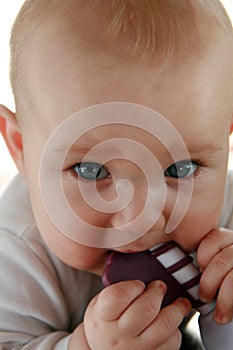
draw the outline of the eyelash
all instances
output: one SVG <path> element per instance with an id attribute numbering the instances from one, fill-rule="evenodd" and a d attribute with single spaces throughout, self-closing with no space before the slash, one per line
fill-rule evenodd
<path id="1" fill-rule="evenodd" d="M 195 178 L 199 176 L 200 174 L 204 169 L 207 165 L 205 162 L 195 159 L 189 159 L 191 160 L 184 160 L 176 162 L 170 165 L 164 172 L 164 176 L 173 181 L 178 179 L 181 180 L 188 180 L 191 178 L 195 177 Z M 178 177 L 166 175 L 166 173 L 169 169 L 170 168 L 176 164 L 184 162 L 189 162 L 189 161 L 193 164 L 196 165 L 196 168 L 193 173 L 187 176 L 182 177 Z"/>
<path id="2" fill-rule="evenodd" d="M 112 178 L 110 173 L 106 166 L 102 166 L 101 164 L 94 162 L 86 162 L 82 163 L 80 162 L 71 167 L 73 175 L 76 177 L 79 176 L 83 179 L 82 180 L 87 182 L 94 181 L 99 184 L 105 184 L 110 182 Z M 179 161 L 170 165 L 164 172 L 164 176 L 169 179 L 174 181 L 178 179 L 187 180 L 190 178 L 199 176 L 200 172 L 206 167 L 206 163 L 202 161 L 195 159 L 189 161 L 197 166 L 193 173 L 187 176 L 182 177 L 178 177 L 166 175 L 166 173 L 169 169 L 170 168 L 176 164 L 184 162 L 188 162 L 189 160 L 186 160 Z M 97 175 L 97 177 L 102 168 L 106 173 L 106 176 L 108 172 L 109 176 L 102 178 L 85 178 L 85 176 L 80 175 L 76 168 L 78 168 L 81 164 L 84 165 L 86 164 L 99 166 L 99 171 L 98 169 Z"/>
<path id="3" fill-rule="evenodd" d="M 209 164 L 206 164 L 208 163 L 204 161 L 199 159 L 191 159 L 191 161 L 197 165 L 197 169 L 194 173 L 193 175 L 194 177 L 198 177 L 202 172 L 203 170 L 204 172 L 205 168 L 207 168 Z"/>
<path id="4" fill-rule="evenodd" d="M 81 177 L 83 181 L 90 182 L 94 181 L 99 184 L 100 184 L 107 181 L 111 181 L 111 175 L 106 166 L 104 166 L 96 162 L 79 162 L 81 163 L 77 163 L 72 167 L 73 175 L 75 176 L 79 176 Z M 106 173 L 107 176 L 103 178 L 86 178 L 79 173 L 79 170 L 74 169 L 77 168 L 79 168 L 82 163 L 83 167 L 85 164 L 87 167 L 87 164 L 95 165 L 99 166 L 98 173 L 97 171 L 97 176 L 99 175 L 100 171 L 104 170 Z M 107 175 L 108 172 L 109 175 Z"/>

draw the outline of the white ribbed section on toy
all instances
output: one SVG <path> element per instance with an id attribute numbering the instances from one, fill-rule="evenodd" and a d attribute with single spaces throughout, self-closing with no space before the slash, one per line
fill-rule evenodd
<path id="1" fill-rule="evenodd" d="M 156 257 L 161 264 L 168 270 L 172 268 L 174 272 L 171 272 L 171 274 L 179 283 L 183 285 L 191 281 L 194 277 L 198 277 L 200 274 L 199 270 L 195 266 L 192 261 L 192 259 L 188 260 L 186 254 L 182 251 L 180 247 L 176 246 L 169 246 L 168 249 L 160 254 L 159 252 L 162 247 L 163 250 L 164 245 L 159 245 L 149 250 L 153 254 L 157 253 Z M 198 291 L 199 287 L 197 283 L 190 288 L 186 290 L 195 300 L 199 300 Z M 183 264 L 180 265 L 178 264 L 183 261 Z"/>
<path id="2" fill-rule="evenodd" d="M 151 249 L 150 248 L 151 253 L 182 286 L 189 286 L 186 290 L 195 300 L 199 300 L 198 292 L 199 286 L 200 272 L 193 263 L 181 249 L 181 248 L 172 242 L 172 244 L 161 244 Z M 200 331 L 203 342 L 207 350 L 233 350 L 233 321 L 225 325 L 219 325 L 212 319 L 212 312 L 215 306 L 215 302 L 214 302 L 197 307 L 200 313 L 199 320 Z"/>

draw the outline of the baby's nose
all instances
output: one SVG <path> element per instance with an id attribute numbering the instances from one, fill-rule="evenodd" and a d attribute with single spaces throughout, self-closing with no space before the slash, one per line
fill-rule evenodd
<path id="1" fill-rule="evenodd" d="M 134 194 L 131 199 L 130 203 L 123 209 L 113 214 L 112 213 L 110 225 L 115 229 L 119 230 L 123 232 L 125 231 L 137 234 L 137 235 L 141 232 L 142 234 L 151 231 L 157 230 L 162 231 L 165 227 L 165 217 L 163 212 L 165 205 L 165 199 L 166 193 L 164 193 L 164 188 L 159 188 L 159 186 L 145 193 L 145 189 L 141 188 L 136 189 Z"/>

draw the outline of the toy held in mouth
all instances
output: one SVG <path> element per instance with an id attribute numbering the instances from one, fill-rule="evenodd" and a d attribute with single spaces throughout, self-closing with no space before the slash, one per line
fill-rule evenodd
<path id="1" fill-rule="evenodd" d="M 117 282 L 129 280 L 142 280 L 146 285 L 153 280 L 161 280 L 165 282 L 167 286 L 167 292 L 163 301 L 162 307 L 164 307 L 172 302 L 179 297 L 185 297 L 191 302 L 192 306 L 200 312 L 199 322 L 202 339 L 207 350 L 233 350 L 233 321 L 223 326 L 218 325 L 212 318 L 212 312 L 215 306 L 214 302 L 207 304 L 201 302 L 198 295 L 199 285 L 201 274 L 196 266 L 194 265 L 192 257 L 185 253 L 176 242 L 168 242 L 159 245 L 150 250 L 133 253 L 127 253 L 113 252 L 109 255 L 102 277 L 102 281 L 105 287 Z"/>

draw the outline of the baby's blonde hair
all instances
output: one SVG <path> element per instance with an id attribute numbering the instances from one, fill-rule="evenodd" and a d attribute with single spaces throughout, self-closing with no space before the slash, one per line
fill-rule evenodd
<path id="1" fill-rule="evenodd" d="M 232 26 L 224 8 L 219 0 L 48 0 L 26 0 L 19 13 L 12 28 L 11 44 L 11 82 L 15 98 L 19 89 L 19 82 L 23 83 L 24 76 L 23 69 L 24 56 L 30 53 L 30 45 L 33 41 L 33 37 L 35 33 L 45 20 L 49 20 L 56 13 L 62 14 L 62 19 L 69 23 L 69 18 L 80 24 L 80 28 L 87 28 L 78 34 L 80 45 L 89 45 L 89 50 L 93 45 L 93 50 L 110 50 L 122 55 L 129 60 L 154 58 L 164 60 L 168 57 L 185 55 L 189 50 L 199 50 L 207 44 L 201 39 L 210 37 L 213 29 L 219 27 L 232 37 Z M 95 40 L 91 40 L 91 35 L 95 33 Z"/>

